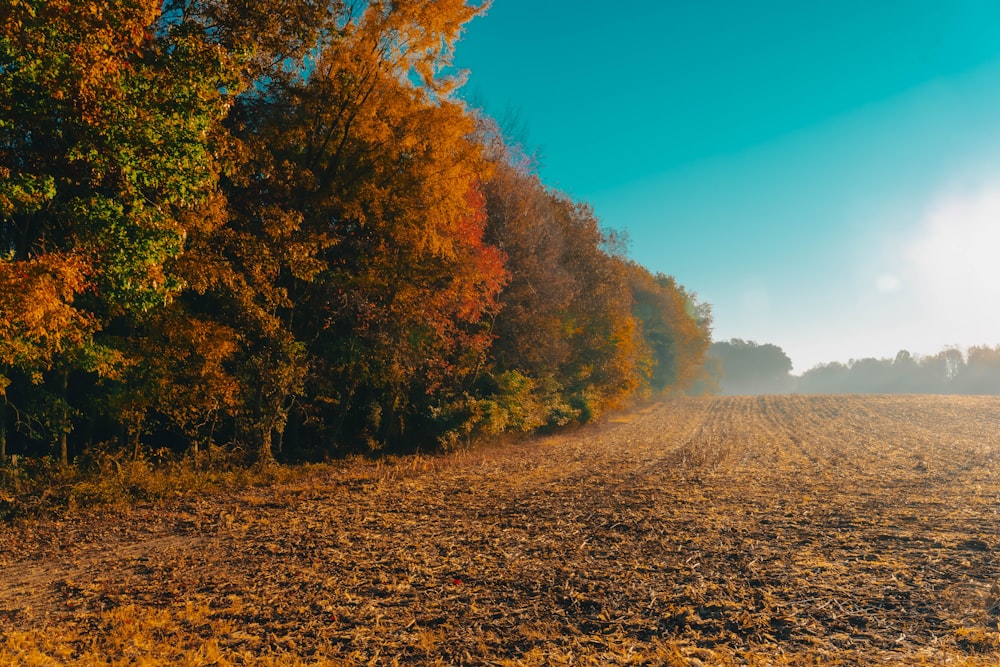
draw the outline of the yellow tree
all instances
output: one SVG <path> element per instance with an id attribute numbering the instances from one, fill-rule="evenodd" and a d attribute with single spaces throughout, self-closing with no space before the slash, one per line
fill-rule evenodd
<path id="1" fill-rule="evenodd" d="M 628 267 L 629 281 L 633 297 L 633 313 L 641 324 L 642 335 L 651 355 L 650 386 L 656 393 L 672 389 L 686 389 L 702 378 L 704 363 L 711 340 L 710 332 L 711 316 L 707 306 L 699 303 L 670 277 L 662 274 L 654 275 L 638 264 L 630 263 Z"/>
<path id="2" fill-rule="evenodd" d="M 573 352 L 562 371 L 573 400 L 585 420 L 605 410 L 620 408 L 646 385 L 649 372 L 648 352 L 641 335 L 641 326 L 632 313 L 632 297 L 628 284 L 627 269 L 623 258 L 604 249 L 613 239 L 603 231 L 589 206 L 574 202 L 559 194 L 551 193 L 553 215 L 566 244 L 562 259 L 563 264 L 573 277 L 578 289 L 565 314 L 564 329 Z"/>
<path id="3" fill-rule="evenodd" d="M 70 351 L 84 349 L 92 337 L 95 326 L 94 318 L 72 306 L 74 298 L 87 287 L 85 265 L 79 256 L 49 253 L 41 258 L 18 262 L 0 259 L 0 374 L 0 464 L 7 458 L 8 388 L 13 370 L 30 382 L 39 385 L 43 380 L 43 373 L 51 369 L 56 360 Z M 60 457 L 65 462 L 68 458 L 65 438 L 68 416 L 65 409 L 60 410 L 60 423 L 52 425 L 61 441 Z"/>

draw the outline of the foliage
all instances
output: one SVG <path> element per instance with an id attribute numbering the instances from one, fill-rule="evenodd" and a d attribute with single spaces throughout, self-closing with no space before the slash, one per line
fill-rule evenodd
<path id="1" fill-rule="evenodd" d="M 12 367 L 24 370 L 37 380 L 39 372 L 50 369 L 58 358 L 69 350 L 82 348 L 90 339 L 95 327 L 93 317 L 73 306 L 73 299 L 87 287 L 86 268 L 80 257 L 70 254 L 48 253 L 42 257 L 20 262 L 8 259 L 0 259 L 0 312 L 17 316 L 0 318 L 0 368 L 7 369 Z M 0 374 L 0 395 L 10 380 Z"/>
<path id="2" fill-rule="evenodd" d="M 670 389 L 686 389 L 703 378 L 703 362 L 711 341 L 710 336 L 711 314 L 707 304 L 701 304 L 671 277 L 662 274 L 652 275 L 642 266 L 630 262 L 629 276 L 633 297 L 633 312 L 642 325 L 643 337 L 652 354 L 651 389 L 660 392 Z"/>
<path id="3" fill-rule="evenodd" d="M 510 370 L 530 380 L 542 403 L 552 406 L 546 425 L 589 420 L 634 398 L 690 384 L 698 374 L 709 339 L 710 313 L 667 276 L 654 275 L 624 258 L 620 236 L 600 228 L 592 210 L 543 185 L 516 147 L 506 146 L 491 123 L 481 122 L 480 133 L 496 164 L 493 177 L 485 186 L 488 217 L 486 237 L 504 251 L 510 278 L 500 297 L 501 309 L 493 321 L 494 342 L 489 353 L 493 385 L 486 383 L 487 392 L 496 391 Z"/>
<path id="4" fill-rule="evenodd" d="M 249 461 L 319 459 L 354 451 L 430 448 L 509 433 L 526 433 L 593 419 L 632 400 L 693 383 L 708 341 L 709 312 L 669 277 L 651 274 L 627 259 L 624 236 L 602 228 L 590 207 L 544 185 L 521 150 L 507 142 L 494 124 L 452 97 L 461 80 L 450 63 L 464 26 L 487 6 L 462 0 L 367 2 L 188 0 L 103 0 L 93 3 L 16 1 L 0 9 L 0 430 L 0 464 L 12 455 L 84 465 L 100 456 L 137 466 L 156 450 L 219 466 L 218 450 Z M 74 492 L 79 502 L 104 502 L 120 492 L 111 478 Z"/>

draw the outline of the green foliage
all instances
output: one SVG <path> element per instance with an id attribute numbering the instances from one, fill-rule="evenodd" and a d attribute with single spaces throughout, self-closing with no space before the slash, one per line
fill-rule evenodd
<path id="1" fill-rule="evenodd" d="M 209 195 L 216 183 L 214 160 L 207 136 L 229 106 L 222 90 L 235 88 L 227 58 L 185 27 L 165 24 L 155 0 L 82 3 L 60 2 L 18 2 L 11 6 L 0 34 L 0 175 L 0 244 L 19 261 L 57 250 L 83 252 L 100 287 L 96 293 L 107 306 L 142 313 L 164 302 L 178 287 L 161 272 L 162 263 L 182 250 L 183 232 L 176 219 L 179 211 Z"/>
<path id="2" fill-rule="evenodd" d="M 507 432 L 530 432 L 544 426 L 562 426 L 579 417 L 579 413 L 561 399 L 558 385 L 553 381 L 535 380 L 517 371 L 505 371 L 496 379 L 496 388 L 489 398 L 482 400 L 481 431 L 487 435 L 496 435 Z"/>

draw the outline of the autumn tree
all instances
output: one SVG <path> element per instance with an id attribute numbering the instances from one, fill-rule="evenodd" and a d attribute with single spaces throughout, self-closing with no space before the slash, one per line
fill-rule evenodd
<path id="1" fill-rule="evenodd" d="M 50 371 L 60 358 L 87 347 L 95 328 L 94 319 L 73 306 L 73 301 L 87 287 L 85 266 L 79 257 L 69 254 L 48 253 L 39 258 L 20 261 L 0 260 L 0 325 L 0 464 L 6 461 L 10 397 L 7 389 L 16 378 L 31 385 L 42 385 L 45 372 Z M 68 409 L 64 404 L 58 410 L 59 422 L 51 430 L 56 439 L 62 439 L 69 426 L 67 422 Z M 65 461 L 69 457 L 63 448 L 59 457 Z"/>
<path id="2" fill-rule="evenodd" d="M 488 415 L 494 423 L 486 430 L 495 431 L 511 428 L 529 430 L 551 423 L 565 423 L 574 416 L 567 400 L 562 371 L 569 363 L 573 350 L 564 325 L 566 314 L 580 287 L 563 259 L 567 251 L 563 231 L 556 222 L 548 191 L 535 174 L 509 160 L 494 143 L 492 158 L 495 164 L 493 175 L 484 186 L 488 213 L 486 232 L 488 240 L 503 251 L 510 278 L 500 297 L 501 308 L 493 322 L 494 341 L 490 351 L 489 374 L 481 391 L 500 400 Z M 487 134 L 481 140 L 498 142 L 498 137 Z"/>
<path id="3" fill-rule="evenodd" d="M 218 441 L 245 448 L 262 464 L 289 453 L 323 456 L 348 447 L 431 446 L 475 433 L 523 431 L 588 419 L 642 394 L 689 383 L 707 337 L 708 314 L 670 278 L 652 275 L 631 263 L 588 206 L 546 186 L 486 123 L 453 98 L 452 52 L 465 24 L 486 7 L 461 0 L 326 1 L 314 0 L 131 0 L 95 2 L 19 0 L 0 10 L 0 461 L 11 432 L 68 462 L 72 450 L 115 439 L 136 458 L 151 441 L 194 451 Z"/>
<path id="4" fill-rule="evenodd" d="M 608 410 L 622 408 L 630 398 L 646 384 L 651 369 L 648 350 L 642 337 L 641 325 L 632 313 L 632 296 L 628 281 L 628 272 L 624 257 L 607 253 L 603 247 L 609 239 L 590 207 L 553 193 L 552 208 L 566 246 L 562 261 L 578 287 L 564 317 L 564 329 L 572 350 L 570 358 L 562 370 L 572 401 L 586 419 Z"/>
<path id="5" fill-rule="evenodd" d="M 491 339 L 483 318 L 496 310 L 496 296 L 506 277 L 500 253 L 483 239 L 484 203 L 478 187 L 489 171 L 480 147 L 471 137 L 475 126 L 463 107 L 447 98 L 453 81 L 440 75 L 463 24 L 480 10 L 463 2 L 372 3 L 321 56 L 305 90 L 293 125 L 305 133 L 290 139 L 291 163 L 311 180 L 296 192 L 310 212 L 303 225 L 330 241 L 320 255 L 325 267 L 305 297 L 315 338 L 313 349 L 321 371 L 312 375 L 317 398 L 310 407 L 320 413 L 333 438 L 366 437 L 374 443 L 390 442 L 423 423 L 430 411 L 451 399 L 479 368 Z"/>
<path id="6" fill-rule="evenodd" d="M 487 171 L 467 113 L 447 97 L 453 81 L 441 75 L 463 24 L 481 10 L 453 1 L 333 4 L 324 17 L 304 22 L 296 35 L 312 34 L 313 48 L 292 50 L 279 69 L 257 79 L 236 102 L 226 122 L 230 135 L 226 149 L 233 165 L 224 176 L 225 224 L 199 235 L 177 267 L 191 285 L 183 300 L 194 313 L 213 318 L 239 332 L 241 345 L 233 358 L 243 397 L 240 418 L 263 460 L 280 447 L 290 418 L 297 432 L 308 429 L 330 449 L 336 441 L 366 438 L 378 444 L 397 438 L 475 371 L 490 340 L 481 318 L 495 308 L 494 296 L 505 278 L 500 254 L 482 241 L 483 204 L 477 186 Z M 209 4 L 196 6 L 202 16 L 218 15 L 228 23 L 219 40 L 236 45 L 250 33 L 223 11 Z M 299 15 L 309 15 L 317 7 L 302 2 Z M 266 52 L 283 52 L 265 43 Z"/>
<path id="7" fill-rule="evenodd" d="M 591 209 L 545 187 L 518 150 L 506 144 L 493 123 L 481 120 L 480 135 L 497 167 L 486 187 L 489 219 L 487 237 L 505 252 L 511 279 L 501 296 L 502 309 L 494 321 L 495 341 L 490 353 L 492 385 L 482 387 L 487 408 L 484 416 L 493 432 L 503 427 L 528 428 L 586 418 L 623 403 L 648 389 L 655 369 L 659 368 L 658 388 L 685 383 L 698 366 L 707 342 L 708 316 L 701 323 L 688 311 L 693 302 L 666 277 L 663 285 L 627 260 L 622 249 L 615 247 L 613 235 L 601 229 Z"/>
<path id="8" fill-rule="evenodd" d="M 38 352 L 14 361 L 26 377 L 37 379 L 37 362 L 53 373 L 41 382 L 64 405 L 71 394 L 70 379 L 74 369 L 111 376 L 114 364 L 97 365 L 92 359 L 115 356 L 100 346 L 99 333 L 115 318 L 139 317 L 167 301 L 181 286 L 163 271 L 165 261 L 181 252 L 186 234 L 177 216 L 212 192 L 216 179 L 213 159 L 203 138 L 225 112 L 234 83 L 228 75 L 228 59 L 201 38 L 200 34 L 165 21 L 158 0 L 90 2 L 28 1 L 5 4 L 0 17 L 0 207 L 0 261 L 10 265 L 5 275 L 36 277 L 42 284 L 1 285 L 3 292 L 19 289 L 59 295 L 48 305 L 77 322 L 86 322 L 87 337 L 74 327 L 52 333 Z M 7 328 L 22 333 L 19 341 L 5 341 L 11 346 L 25 343 L 34 311 L 17 309 L 3 312 L 6 319 L 26 319 Z M 67 460 L 66 436 L 72 426 L 60 424 L 61 459 Z"/>
<path id="9" fill-rule="evenodd" d="M 671 389 L 686 389 L 702 378 L 705 358 L 711 341 L 710 336 L 711 315 L 707 305 L 698 303 L 695 297 L 678 285 L 674 278 L 660 274 L 654 275 L 638 264 L 628 263 L 629 280 L 633 298 L 633 313 L 642 325 L 642 337 L 650 351 L 652 364 L 650 387 L 655 393 Z"/>

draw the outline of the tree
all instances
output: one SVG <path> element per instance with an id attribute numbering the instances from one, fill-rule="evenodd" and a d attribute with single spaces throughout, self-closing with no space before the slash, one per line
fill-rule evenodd
<path id="1" fill-rule="evenodd" d="M 564 325 L 566 314 L 581 287 L 564 259 L 568 243 L 555 219 L 551 197 L 537 176 L 508 162 L 505 155 L 496 155 L 492 178 L 484 185 L 488 219 L 486 225 L 487 239 L 503 251 L 510 278 L 501 295 L 502 308 L 493 323 L 494 343 L 489 353 L 496 368 L 521 372 L 535 378 L 555 378 L 569 360 L 572 350 Z"/>
<path id="2" fill-rule="evenodd" d="M 620 236 L 602 229 L 591 208 L 551 189 L 483 122 L 450 96 L 461 78 L 449 73 L 453 48 L 465 24 L 486 7 L 461 0 L 261 0 L 101 0 L 97 2 L 18 0 L 0 9 L 0 438 L 0 461 L 10 446 L 41 454 L 54 447 L 64 462 L 96 442 L 117 441 L 137 457 L 149 442 L 168 443 L 179 451 L 220 440 L 247 447 L 257 461 L 268 464 L 292 449 L 320 457 L 342 447 L 431 446 L 473 433 L 530 429 L 588 419 L 638 396 L 691 382 L 707 341 L 710 313 L 671 278 L 651 275 L 627 260 Z"/>
<path id="3" fill-rule="evenodd" d="M 493 322 L 496 339 L 490 352 L 490 379 L 479 388 L 487 404 L 491 431 L 500 428 L 495 424 L 519 424 L 518 428 L 529 429 L 548 424 L 563 424 L 572 419 L 586 420 L 620 404 L 646 387 L 650 363 L 638 320 L 633 314 L 627 262 L 604 250 L 611 237 L 602 231 L 591 209 L 545 187 L 525 162 L 506 149 L 495 128 L 486 123 L 480 125 L 481 141 L 488 147 L 495 164 L 494 177 L 485 185 L 488 217 L 487 238 L 503 250 L 511 277 L 500 298 L 502 307 Z"/>
<path id="4" fill-rule="evenodd" d="M 725 394 L 783 393 L 792 390 L 792 379 L 790 373 L 793 363 L 780 347 L 770 344 L 761 344 L 734 338 L 727 342 L 717 342 L 712 344 L 709 354 L 720 359 L 722 367 L 722 389 Z"/>
<path id="5" fill-rule="evenodd" d="M 1000 394 L 1000 346 L 994 348 L 987 346 L 973 346 L 968 349 L 965 367 L 953 378 L 957 393 L 970 394 Z"/>
<path id="6" fill-rule="evenodd" d="M 633 301 L 633 312 L 642 324 L 642 335 L 652 355 L 651 387 L 656 393 L 671 389 L 686 389 L 703 377 L 705 357 L 710 343 L 711 314 L 707 306 L 700 304 L 670 277 L 662 274 L 653 275 L 638 264 L 629 263 L 629 275 Z"/>
<path id="7" fill-rule="evenodd" d="M 114 319 L 141 317 L 170 299 L 181 286 L 164 272 L 164 262 L 180 253 L 186 235 L 179 216 L 211 194 L 216 182 L 215 164 L 204 137 L 225 113 L 234 83 L 228 75 L 228 60 L 195 32 L 165 20 L 158 0 L 90 2 L 26 0 L 5 5 L 0 16 L 0 214 L 0 261 L 6 266 L 0 291 L 48 295 L 34 307 L 4 309 L 7 324 L 0 344 L 23 349 L 5 364 L 22 378 L 43 388 L 60 405 L 59 442 L 61 460 L 67 461 L 67 437 L 71 429 L 71 379 L 111 376 L 123 356 L 101 343 L 101 331 Z M 61 319 L 69 325 L 58 332 L 44 321 Z"/>
<path id="8" fill-rule="evenodd" d="M 78 354 L 89 346 L 96 326 L 93 318 L 73 306 L 74 298 L 88 287 L 85 267 L 80 257 L 70 254 L 49 253 L 39 258 L 24 261 L 0 260 L 0 345 L 0 464 L 6 461 L 10 397 L 7 391 L 14 377 L 35 385 L 44 383 L 44 374 L 74 352 Z M 60 422 L 49 431 L 61 443 L 60 460 L 68 462 L 65 435 L 69 426 L 64 387 L 61 405 L 57 412 Z"/>
<path id="9" fill-rule="evenodd" d="M 21 261 L 57 250 L 78 252 L 86 258 L 99 294 L 108 307 L 140 313 L 163 301 L 177 288 L 162 272 L 163 261 L 180 253 L 185 232 L 177 220 L 179 212 L 210 194 L 216 182 L 214 164 L 203 137 L 228 109 L 227 91 L 235 85 L 227 74 L 228 61 L 187 27 L 166 24 L 155 0 L 80 3 L 59 1 L 13 3 L 0 29 L 0 170 L 0 243 L 13 259 Z"/>
<path id="10" fill-rule="evenodd" d="M 420 2 L 368 3 L 354 13 L 336 4 L 326 24 L 337 28 L 319 35 L 316 48 L 301 55 L 311 59 L 247 88 L 227 120 L 234 166 L 225 178 L 226 222 L 196 239 L 196 255 L 211 267 L 186 297 L 193 311 L 207 317 L 216 311 L 241 337 L 241 350 L 234 356 L 246 403 L 241 421 L 250 428 L 261 459 L 270 457 L 272 435 L 281 444 L 289 418 L 297 430 L 307 425 L 328 448 L 341 439 L 369 438 L 375 445 L 398 439 L 475 372 L 491 339 L 483 318 L 495 309 L 495 296 L 505 278 L 501 254 L 482 241 L 483 203 L 477 187 L 487 173 L 479 145 L 470 139 L 473 123 L 461 107 L 446 98 L 450 80 L 440 75 L 463 23 L 480 10 L 461 2 Z M 199 271 L 186 263 L 185 276 Z"/>
<path id="11" fill-rule="evenodd" d="M 797 391 L 803 393 L 954 393 L 963 391 L 963 384 L 969 377 L 967 373 L 968 367 L 960 350 L 947 349 L 933 356 L 916 356 L 903 349 L 892 359 L 865 358 L 851 361 L 847 364 L 835 363 L 820 365 L 804 373 L 798 381 Z"/>
<path id="12" fill-rule="evenodd" d="M 820 364 L 804 372 L 797 381 L 796 389 L 798 393 L 815 394 L 848 393 L 850 367 L 837 361 L 825 364 Z"/>

